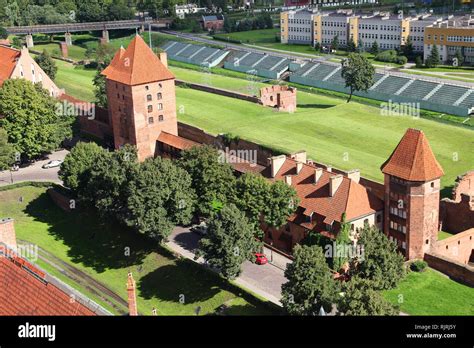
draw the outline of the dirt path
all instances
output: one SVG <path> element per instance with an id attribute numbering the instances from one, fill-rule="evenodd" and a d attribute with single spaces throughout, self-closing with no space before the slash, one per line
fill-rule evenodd
<path id="1" fill-rule="evenodd" d="M 89 275 L 58 258 L 42 248 L 38 247 L 39 254 L 38 257 L 59 272 L 67 277 L 75 283 L 85 288 L 93 294 L 100 298 L 103 301 L 115 309 L 119 314 L 124 315 L 128 314 L 128 303 L 123 298 L 103 284 L 97 281 Z M 29 242 L 21 240 L 17 240 L 23 243 L 29 243 Z"/>

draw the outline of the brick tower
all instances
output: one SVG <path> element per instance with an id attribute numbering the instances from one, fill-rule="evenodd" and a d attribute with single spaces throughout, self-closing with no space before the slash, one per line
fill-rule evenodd
<path id="1" fill-rule="evenodd" d="M 390 238 L 395 241 L 407 259 L 423 258 L 425 252 L 436 242 L 439 229 L 439 213 L 440 179 L 444 174 L 443 170 L 437 161 L 423 132 L 424 131 L 409 128 L 389 158 L 381 167 L 384 176 L 385 198 L 384 221 L 384 231 Z"/>
<path id="2" fill-rule="evenodd" d="M 116 150 L 125 144 L 131 144 L 137 147 L 139 160 L 154 156 L 157 138 L 162 131 L 177 136 L 177 126 L 175 88 L 175 77 L 168 69 L 164 55 L 161 61 L 146 44 L 141 37 L 137 35 L 126 49 L 121 48 L 116 54 L 109 65 L 102 73 L 106 78 L 106 86 L 109 112 L 112 123 L 115 146 Z"/>

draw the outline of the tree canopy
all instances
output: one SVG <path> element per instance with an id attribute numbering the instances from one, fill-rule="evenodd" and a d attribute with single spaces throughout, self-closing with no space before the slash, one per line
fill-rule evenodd
<path id="1" fill-rule="evenodd" d="M 15 153 L 14 149 L 12 145 L 8 143 L 8 136 L 6 132 L 3 128 L 0 128 L 0 171 L 3 170 L 9 169 L 14 162 L 15 160 Z"/>
<path id="2" fill-rule="evenodd" d="M 342 66 L 341 75 L 345 81 L 345 86 L 350 88 L 350 94 L 347 102 L 350 102 L 352 96 L 355 91 L 366 91 L 374 84 L 374 79 L 375 69 L 369 60 L 365 57 L 360 54 L 354 53 L 350 53 L 347 58 L 342 61 Z"/>
<path id="3" fill-rule="evenodd" d="M 39 55 L 35 57 L 35 60 L 44 72 L 53 80 L 55 79 L 57 71 L 58 68 L 57 68 L 56 64 L 47 51 L 48 50 L 43 50 L 43 52 Z"/>

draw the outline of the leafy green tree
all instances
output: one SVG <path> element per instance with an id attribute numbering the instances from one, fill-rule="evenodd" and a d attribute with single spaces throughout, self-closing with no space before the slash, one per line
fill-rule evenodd
<path id="1" fill-rule="evenodd" d="M 288 218 L 296 209 L 298 207 L 299 201 L 298 197 L 294 188 L 281 181 L 277 181 L 270 185 L 267 203 L 267 208 L 264 212 L 264 220 L 266 224 L 278 228 L 282 226 L 286 223 Z"/>
<path id="2" fill-rule="evenodd" d="M 380 51 L 379 46 L 377 41 L 374 41 L 371 47 L 370 53 L 371 52 L 375 57 Z"/>
<path id="3" fill-rule="evenodd" d="M 439 51 L 437 47 L 437 45 L 433 45 L 433 47 L 430 54 L 426 60 L 425 65 L 429 68 L 434 68 L 438 65 L 440 60 Z"/>
<path id="4" fill-rule="evenodd" d="M 331 310 L 332 305 L 337 298 L 338 286 L 333 277 L 329 267 L 326 262 L 322 248 L 318 246 L 308 246 L 296 245 L 293 253 L 294 261 L 288 264 L 284 275 L 289 281 L 282 285 L 282 297 L 281 301 L 286 311 L 291 315 L 317 315 L 322 306 L 326 312 Z"/>
<path id="5" fill-rule="evenodd" d="M 359 54 L 355 53 L 350 53 L 347 58 L 342 61 L 342 66 L 341 75 L 345 81 L 345 86 L 350 88 L 350 94 L 347 102 L 350 102 L 352 96 L 355 91 L 366 91 L 374 84 L 374 79 L 375 69 L 369 60 L 365 57 Z"/>
<path id="6" fill-rule="evenodd" d="M 107 151 L 93 142 L 88 143 L 82 142 L 78 142 L 66 156 L 60 168 L 59 175 L 65 186 L 69 188 L 76 193 L 87 185 L 90 174 L 90 170 L 97 161 L 100 156 L 104 156 Z"/>
<path id="7" fill-rule="evenodd" d="M 182 157 L 179 161 L 179 165 L 191 175 L 192 181 L 192 185 L 198 197 L 197 212 L 203 216 L 210 216 L 213 210 L 212 205 L 217 201 L 225 205 L 233 196 L 233 190 L 235 186 L 235 178 L 231 166 L 223 160 L 223 156 L 214 148 L 208 145 L 196 146 L 182 152 Z"/>
<path id="8" fill-rule="evenodd" d="M 108 5 L 107 15 L 107 19 L 111 21 L 118 20 L 124 20 L 133 19 L 134 15 L 134 13 L 133 8 L 129 7 L 125 1 L 123 0 L 114 0 L 113 2 Z"/>
<path id="9" fill-rule="evenodd" d="M 343 213 L 340 230 L 336 238 L 336 246 L 345 246 L 351 244 L 350 237 L 350 224 L 346 222 L 346 217 L 345 213 Z M 333 269 L 338 272 L 345 264 L 349 262 L 349 258 L 345 255 L 336 255 L 333 249 Z"/>
<path id="10" fill-rule="evenodd" d="M 352 37 L 350 38 L 349 39 L 347 45 L 347 52 L 355 52 L 356 48 L 356 45 Z"/>
<path id="11" fill-rule="evenodd" d="M 13 0 L 13 2 L 9 4 L 4 8 L 5 12 L 5 16 L 6 16 L 8 21 L 7 21 L 9 26 L 14 26 L 19 25 L 21 24 L 20 19 L 20 7 L 19 7 L 17 2 Z"/>
<path id="12" fill-rule="evenodd" d="M 397 250 L 396 244 L 388 239 L 386 235 L 373 226 L 364 226 L 360 234 L 358 242 L 363 248 L 362 260 L 358 260 L 357 264 L 352 267 L 350 272 L 352 274 L 371 281 L 375 290 L 381 290 L 395 288 L 399 282 L 405 277 L 404 258 Z"/>
<path id="13" fill-rule="evenodd" d="M 128 206 L 127 202 L 128 198 L 127 192 L 128 184 L 132 179 L 135 172 L 134 168 L 138 165 L 136 152 L 136 148 L 130 145 L 125 145 L 120 149 L 113 152 L 107 152 L 103 155 L 99 156 L 93 165 L 88 176 L 87 184 L 83 187 L 79 187 L 78 194 L 81 199 L 89 204 L 94 206 L 103 217 L 114 217 L 119 221 L 123 221 L 127 218 Z"/>
<path id="14" fill-rule="evenodd" d="M 315 50 L 318 52 L 322 51 L 321 50 L 321 44 L 318 42 L 316 42 L 314 46 Z"/>
<path id="15" fill-rule="evenodd" d="M 357 46 L 355 50 L 358 53 L 364 53 L 365 51 L 364 42 L 360 39 L 359 38 Z"/>
<path id="16" fill-rule="evenodd" d="M 104 10 L 104 6 L 105 6 L 101 0 L 80 0 L 82 1 L 76 2 L 77 6 L 77 20 L 81 22 L 94 22 L 103 20 L 105 16 Z"/>
<path id="17" fill-rule="evenodd" d="M 133 175 L 127 186 L 127 213 L 125 221 L 128 225 L 142 233 L 161 241 L 169 236 L 175 224 L 189 224 L 193 215 L 195 203 L 195 195 L 191 185 L 191 177 L 185 170 L 176 166 L 171 160 L 158 157 L 148 159 L 139 165 L 133 168 Z"/>
<path id="18" fill-rule="evenodd" d="M 423 62 L 421 57 L 419 56 L 418 55 L 415 59 L 415 64 L 416 68 L 422 68 L 423 66 Z"/>
<path id="19" fill-rule="evenodd" d="M 414 55 L 414 48 L 412 40 L 410 36 L 409 35 L 405 44 L 402 48 L 402 51 L 403 55 L 407 57 L 407 59 L 413 59 Z"/>
<path id="20" fill-rule="evenodd" d="M 261 246 L 254 237 L 254 230 L 252 225 L 241 211 L 234 204 L 228 204 L 223 207 L 220 212 L 212 216 L 208 224 L 207 234 L 200 240 L 198 252 L 196 254 L 197 258 L 202 256 L 211 266 L 217 268 L 225 278 L 232 279 L 238 276 L 241 271 L 241 266 L 244 260 L 254 260 L 254 254 Z"/>
<path id="21" fill-rule="evenodd" d="M 8 34 L 7 30 L 3 27 L 0 26 L 0 39 L 6 39 L 8 38 Z"/>
<path id="22" fill-rule="evenodd" d="M 108 104 L 107 95 L 106 84 L 106 80 L 105 76 L 101 74 L 104 69 L 109 65 L 111 59 L 105 58 L 105 61 L 102 63 L 98 63 L 96 74 L 94 77 L 93 82 L 94 87 L 95 101 L 96 105 L 101 106 L 99 107 L 107 108 Z"/>
<path id="23" fill-rule="evenodd" d="M 40 86 L 32 83 L 24 79 L 11 79 L 5 81 L 0 91 L 0 115 L 4 115 L 0 120 L 0 124 L 6 131 L 9 137 L 9 141 L 22 156 L 27 159 L 32 159 L 40 155 L 57 149 L 63 140 L 72 137 L 72 129 L 71 125 L 74 119 L 57 110 L 57 100 L 49 96 L 49 92 L 44 89 Z"/>
<path id="24" fill-rule="evenodd" d="M 8 143 L 8 136 L 5 130 L 1 128 L 0 129 L 0 171 L 3 170 L 9 169 L 13 164 L 15 160 L 15 151 L 12 145 Z"/>
<path id="25" fill-rule="evenodd" d="M 35 60 L 44 72 L 53 80 L 55 79 L 57 71 L 57 67 L 56 64 L 47 51 L 48 50 L 43 50 L 43 52 L 39 55 L 35 57 Z"/>
<path id="26" fill-rule="evenodd" d="M 343 313 L 347 316 L 389 316 L 398 315 L 399 311 L 389 302 L 385 300 L 381 293 L 373 289 L 371 281 L 359 278 L 360 277 L 353 277 L 350 281 L 344 282 L 342 290 L 344 294 L 339 300 L 337 305 L 338 311 Z"/>
<path id="27" fill-rule="evenodd" d="M 336 50 L 339 48 L 339 38 L 337 34 L 333 39 L 331 43 L 331 49 Z"/>

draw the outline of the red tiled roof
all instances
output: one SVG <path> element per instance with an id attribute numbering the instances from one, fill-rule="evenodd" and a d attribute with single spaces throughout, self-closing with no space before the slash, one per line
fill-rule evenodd
<path id="1" fill-rule="evenodd" d="M 174 79 L 174 75 L 167 69 L 156 55 L 138 34 L 130 43 L 126 50 L 121 48 L 115 55 L 108 67 L 102 73 L 108 79 L 129 85 L 138 85 L 153 82 Z"/>
<path id="2" fill-rule="evenodd" d="M 178 136 L 162 131 L 158 137 L 157 141 L 161 142 L 179 150 L 183 150 L 188 149 L 195 146 L 200 145 L 200 144 L 182 137 Z"/>
<path id="3" fill-rule="evenodd" d="M 28 262 L 16 256 L 4 256 L 3 253 L 0 257 L 0 315 L 10 316 L 25 315 L 41 316 L 63 315 L 67 316 L 78 315 L 91 316 L 97 314 L 78 301 L 71 301 L 71 296 L 45 279 L 45 274 Z"/>
<path id="4" fill-rule="evenodd" d="M 0 46 L 0 86 L 3 85 L 3 82 L 9 79 L 12 74 L 15 67 L 17 63 L 17 59 L 20 57 L 21 53 L 20 51 L 15 49 L 3 46 Z"/>
<path id="5" fill-rule="evenodd" d="M 383 173 L 395 176 L 402 179 L 410 181 L 427 181 L 439 178 L 444 175 L 444 171 L 436 159 L 433 153 L 426 137 L 422 130 L 408 129 L 403 137 L 387 161 L 380 167 Z"/>
<path id="6" fill-rule="evenodd" d="M 308 217 L 312 212 L 320 216 L 322 221 L 329 224 L 334 221 L 341 222 L 342 214 L 346 212 L 346 221 L 350 221 L 374 213 L 383 209 L 383 202 L 371 193 L 362 185 L 344 176 L 338 189 L 331 198 L 329 188 L 330 177 L 337 174 L 323 170 L 322 174 L 317 183 L 314 183 L 314 175 L 316 167 L 308 164 L 303 164 L 302 168 L 298 174 L 296 174 L 296 160 L 287 157 L 285 161 L 273 180 L 284 180 L 285 175 L 291 175 L 291 186 L 295 189 L 300 200 L 299 207 L 303 208 L 300 212 Z M 295 223 L 299 220 L 294 216 Z"/>

